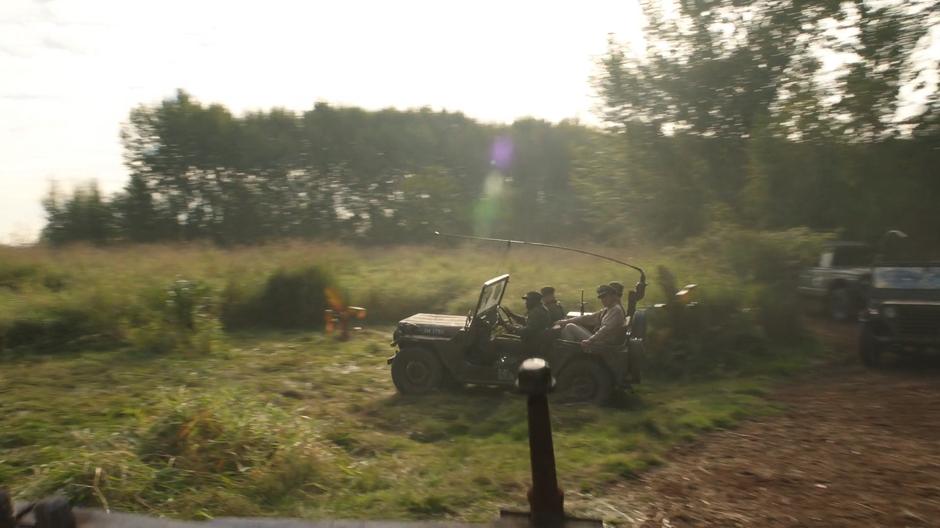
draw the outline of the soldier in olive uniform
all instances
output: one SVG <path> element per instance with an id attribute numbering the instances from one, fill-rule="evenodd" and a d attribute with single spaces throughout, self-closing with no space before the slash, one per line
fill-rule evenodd
<path id="1" fill-rule="evenodd" d="M 555 297 L 555 289 L 551 286 L 546 286 L 541 289 L 542 300 L 541 301 L 549 313 L 551 323 L 552 323 L 565 318 L 567 313 L 561 304 L 557 300 Z"/>
<path id="2" fill-rule="evenodd" d="M 624 337 L 623 330 L 626 325 L 626 319 L 624 309 L 621 303 L 621 298 L 623 287 L 619 282 L 615 286 L 603 284 L 597 288 L 597 294 L 603 305 L 602 309 L 598 312 L 560 320 L 554 323 L 556 329 L 560 329 L 562 339 L 580 342 L 583 348 L 590 349 L 592 345 L 613 345 L 623 341 Z M 597 329 L 593 333 L 582 325 Z"/>
<path id="3" fill-rule="evenodd" d="M 541 345 L 541 339 L 546 330 L 551 327 L 552 323 L 548 310 L 542 303 L 542 295 L 538 292 L 530 291 L 522 298 L 525 300 L 527 312 L 524 321 L 524 325 L 517 324 L 512 327 L 512 332 L 520 335 L 524 344 L 530 355 L 536 355 Z"/>

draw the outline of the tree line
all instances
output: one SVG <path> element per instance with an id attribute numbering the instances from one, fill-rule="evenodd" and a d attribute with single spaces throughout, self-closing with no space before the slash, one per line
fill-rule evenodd
<path id="1" fill-rule="evenodd" d="M 525 119 L 506 125 L 480 123 L 461 114 L 424 109 L 370 111 L 321 103 L 301 114 L 282 109 L 234 115 L 222 105 L 204 105 L 183 91 L 155 105 L 133 108 L 121 134 L 130 178 L 123 192 L 105 197 L 92 186 L 62 196 L 53 190 L 44 202 L 49 219 L 42 238 L 51 243 L 132 241 L 209 240 L 225 244 L 252 243 L 286 237 L 349 240 L 366 243 L 410 243 L 428 240 L 433 229 L 544 240 L 579 239 L 610 243 L 683 240 L 721 222 L 776 230 L 796 226 L 839 231 L 847 238 L 872 239 L 890 227 L 940 243 L 940 114 L 937 93 L 928 85 L 938 62 L 923 59 L 931 28 L 940 24 L 940 8 L 935 1 L 896 2 L 775 0 L 679 1 L 670 10 L 659 0 L 643 2 L 647 49 L 641 54 L 612 40 L 594 79 L 603 127 Z M 913 111 L 905 110 L 905 92 L 926 93 Z"/>

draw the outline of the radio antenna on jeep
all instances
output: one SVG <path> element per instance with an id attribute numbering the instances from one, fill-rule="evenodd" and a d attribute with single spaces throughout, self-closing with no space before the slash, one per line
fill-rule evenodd
<path id="1" fill-rule="evenodd" d="M 536 242 L 530 242 L 518 240 L 504 239 L 457 234 L 450 234 L 434 231 L 435 235 L 440 237 L 501 243 L 505 243 L 508 249 L 513 244 L 548 248 L 574 252 L 602 259 L 626 266 L 639 272 L 641 276 L 636 288 L 637 298 L 633 302 L 643 298 L 645 294 L 645 288 L 647 284 L 645 272 L 639 267 L 617 259 L 585 250 L 563 246 Z"/>
<path id="2" fill-rule="evenodd" d="M 434 235 L 449 238 L 453 238 L 493 242 L 506 243 L 507 247 L 514 244 L 550 248 L 574 252 L 587 255 L 606 260 L 623 265 L 638 271 L 641 275 L 641 281 L 645 283 L 645 272 L 639 267 L 617 259 L 596 253 L 576 248 L 572 248 L 563 246 L 536 242 L 530 242 L 517 240 L 483 237 L 468 235 L 442 233 L 438 231 L 434 231 Z"/>

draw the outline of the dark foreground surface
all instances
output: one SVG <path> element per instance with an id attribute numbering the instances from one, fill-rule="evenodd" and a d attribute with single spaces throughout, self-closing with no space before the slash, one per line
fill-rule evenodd
<path id="1" fill-rule="evenodd" d="M 773 397 L 787 408 L 784 413 L 751 421 L 734 430 L 707 435 L 699 442 L 675 450 L 666 466 L 642 476 L 638 481 L 619 484 L 624 525 L 666 527 L 707 526 L 940 526 L 940 369 L 936 360 L 905 361 L 874 372 L 855 365 L 854 359 L 841 366 L 828 367 L 800 382 L 781 390 Z M 854 327 L 814 324 L 816 332 L 849 358 L 854 346 Z"/>
<path id="2" fill-rule="evenodd" d="M 511 515 L 494 519 L 493 523 L 481 524 L 472 524 L 444 521 L 342 521 L 307 521 L 292 519 L 254 518 L 221 518 L 205 522 L 181 521 L 115 512 L 109 513 L 99 509 L 76 508 L 72 511 L 75 522 L 74 528 L 468 528 L 490 526 L 494 528 L 528 528 L 530 524 L 524 515 Z M 556 528 L 591 528 L 600 524 L 595 522 L 572 519 L 567 521 L 562 525 L 552 525 Z M 69 522 L 63 517 L 57 517 L 50 528 L 70 528 Z M 35 516 L 30 512 L 21 520 L 24 526 L 34 526 L 36 522 Z M 26 504 L 18 504 L 17 511 L 21 510 Z"/>

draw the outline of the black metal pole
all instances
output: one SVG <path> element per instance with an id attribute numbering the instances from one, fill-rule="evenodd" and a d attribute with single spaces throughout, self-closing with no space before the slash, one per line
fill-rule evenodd
<path id="1" fill-rule="evenodd" d="M 0 488 L 0 528 L 15 528 L 16 524 L 15 513 L 14 506 L 10 494 L 4 489 Z"/>
<path id="2" fill-rule="evenodd" d="M 548 526 L 562 522 L 564 518 L 563 493 L 558 487 L 549 410 L 547 397 L 553 384 L 550 368 L 542 358 L 530 358 L 523 362 L 518 373 L 517 383 L 520 390 L 528 395 L 527 409 L 532 485 L 528 493 L 531 521 L 537 526 Z"/>

